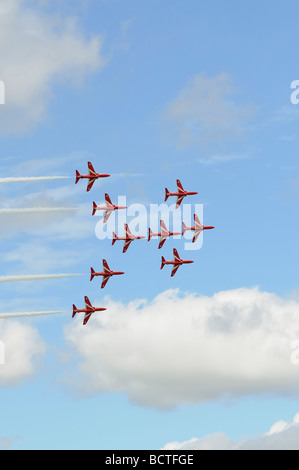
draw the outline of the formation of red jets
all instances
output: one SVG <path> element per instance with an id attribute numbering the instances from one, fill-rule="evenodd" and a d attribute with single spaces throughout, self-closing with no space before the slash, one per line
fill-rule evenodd
<path id="1" fill-rule="evenodd" d="M 193 231 L 194 235 L 192 241 L 194 244 L 202 231 L 207 230 L 214 229 L 214 226 L 205 226 L 200 223 L 198 216 L 194 213 L 194 226 L 188 228 L 184 222 L 182 224 L 182 232 L 172 232 L 168 230 L 163 220 L 160 221 L 160 225 L 161 231 L 155 234 L 149 227 L 148 242 L 154 237 L 160 237 L 158 249 L 162 248 L 165 242 L 170 236 L 183 235 L 187 231 Z M 111 175 L 96 173 L 92 164 L 88 161 L 88 167 L 89 173 L 86 175 L 82 175 L 76 170 L 76 184 L 82 179 L 87 179 L 87 192 L 89 192 L 98 178 L 106 178 Z M 113 211 L 126 209 L 126 206 L 118 206 L 113 204 L 108 194 L 105 194 L 106 206 L 98 206 L 94 201 L 92 215 L 95 215 L 97 211 L 105 211 L 103 223 L 107 222 Z M 98 276 L 103 276 L 101 287 L 103 289 L 111 277 L 115 275 L 121 275 L 125 274 L 124 272 L 111 270 L 105 258 L 103 261 L 103 271 L 97 272 L 91 267 L 91 281 Z M 177 180 L 177 192 L 171 192 L 165 187 L 165 203 L 170 196 L 176 197 L 176 208 L 179 208 L 182 202 L 186 196 L 199 194 L 193 191 L 185 191 L 179 179 Z M 132 234 L 128 224 L 124 224 L 125 236 L 117 236 L 113 231 L 112 238 L 112 245 L 119 240 L 124 240 L 123 253 L 127 251 L 132 241 L 139 239 L 145 239 L 146 237 Z M 194 261 L 181 259 L 176 249 L 173 249 L 173 260 L 166 260 L 162 255 L 161 266 L 161 270 L 166 265 L 172 265 L 171 278 L 175 275 L 180 266 L 184 264 L 190 264 Z M 79 313 L 84 313 L 83 325 L 87 324 L 91 316 L 94 312 L 105 311 L 106 308 L 94 308 L 86 295 L 85 298 L 85 309 L 78 309 L 73 304 L 73 318 Z"/>

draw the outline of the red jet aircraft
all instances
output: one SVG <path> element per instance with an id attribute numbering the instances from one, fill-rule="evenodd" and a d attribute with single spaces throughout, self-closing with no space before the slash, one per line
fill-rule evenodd
<path id="1" fill-rule="evenodd" d="M 124 240 L 125 243 L 124 244 L 123 253 L 125 253 L 133 240 L 142 239 L 147 238 L 144 236 L 137 236 L 132 234 L 127 223 L 124 225 L 125 231 L 125 236 L 121 237 L 116 236 L 116 235 L 113 231 L 113 235 L 112 246 L 118 240 Z"/>
<path id="2" fill-rule="evenodd" d="M 200 222 L 198 217 L 195 213 L 194 215 L 194 224 L 196 224 L 192 227 L 187 227 L 185 223 L 183 221 L 182 226 L 183 226 L 182 235 L 188 230 L 194 231 L 194 236 L 192 242 L 193 243 L 195 243 L 198 237 L 203 230 L 208 230 L 216 228 L 213 226 L 203 226 Z"/>
<path id="3" fill-rule="evenodd" d="M 93 280 L 95 276 L 103 276 L 103 279 L 101 287 L 103 289 L 106 285 L 108 281 L 110 278 L 111 277 L 115 275 L 122 275 L 126 273 L 119 271 L 112 271 L 109 267 L 107 262 L 104 258 L 103 260 L 103 272 L 95 272 L 93 268 L 91 268 L 91 276 L 90 281 L 92 281 Z"/>
<path id="4" fill-rule="evenodd" d="M 151 238 L 156 236 L 160 236 L 160 242 L 158 248 L 159 249 L 161 249 L 165 242 L 168 237 L 169 239 L 169 236 L 181 235 L 181 232 L 169 232 L 163 220 L 160 221 L 161 232 L 159 233 L 154 233 L 149 227 L 149 233 L 148 240 L 149 242 Z"/>
<path id="5" fill-rule="evenodd" d="M 113 205 L 110 198 L 108 194 L 105 194 L 106 206 L 97 206 L 97 205 L 94 201 L 93 204 L 93 211 L 92 215 L 95 215 L 96 211 L 105 210 L 105 215 L 103 221 L 105 223 L 107 222 L 112 212 L 116 210 L 124 209 L 128 208 L 125 206 L 121 206 Z"/>
<path id="6" fill-rule="evenodd" d="M 186 197 L 188 195 L 194 195 L 198 194 L 197 192 L 193 192 L 187 191 L 184 190 L 180 180 L 177 180 L 177 192 L 169 192 L 169 191 L 166 187 L 165 190 L 165 202 L 166 202 L 169 196 L 177 196 L 176 207 L 177 208 L 179 208 L 185 196 Z"/>
<path id="7" fill-rule="evenodd" d="M 88 193 L 91 189 L 94 183 L 97 179 L 102 178 L 110 177 L 110 175 L 108 174 L 100 174 L 95 172 L 93 165 L 89 162 L 88 161 L 88 166 L 89 174 L 87 175 L 80 175 L 80 174 L 77 169 L 76 172 L 76 179 L 75 184 L 77 184 L 78 183 L 80 179 L 88 179 L 87 191 Z"/>
<path id="8" fill-rule="evenodd" d="M 162 270 L 165 265 L 173 265 L 172 274 L 171 272 L 171 277 L 173 277 L 176 273 L 179 267 L 183 264 L 190 264 L 194 262 L 190 260 L 183 260 L 180 258 L 178 253 L 176 249 L 173 249 L 174 260 L 172 261 L 166 261 L 162 255 L 162 261 L 161 268 Z"/>
<path id="9" fill-rule="evenodd" d="M 83 320 L 83 325 L 86 325 L 89 320 L 91 316 L 94 312 L 104 311 L 108 309 L 104 308 L 96 308 L 92 306 L 87 296 L 85 296 L 85 309 L 77 309 L 75 305 L 73 305 L 73 313 L 72 318 L 74 318 L 77 313 L 85 313 L 84 322 Z"/>

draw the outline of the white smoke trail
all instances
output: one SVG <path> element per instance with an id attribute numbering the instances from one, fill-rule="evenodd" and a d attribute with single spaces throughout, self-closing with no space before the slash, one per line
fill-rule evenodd
<path id="1" fill-rule="evenodd" d="M 44 177 L 12 177 L 0 178 L 0 184 L 13 183 L 33 182 L 44 181 L 56 180 L 63 179 L 68 179 L 71 177 L 63 176 L 48 176 Z"/>
<path id="2" fill-rule="evenodd" d="M 38 280 L 55 279 L 73 277 L 77 277 L 84 276 L 84 274 L 47 274 L 43 275 L 30 275 L 8 276 L 4 276 L 0 277 L 0 283 L 17 282 L 29 281 Z"/>
<path id="3" fill-rule="evenodd" d="M 0 209 L 0 215 L 21 214 L 42 213 L 62 212 L 77 211 L 83 208 L 76 207 L 78 208 L 75 208 L 58 207 L 58 208 L 53 207 L 45 208 L 39 207 L 41 208 L 36 207 L 38 208 L 6 208 Z"/>
<path id="4" fill-rule="evenodd" d="M 0 314 L 0 319 L 7 319 L 20 318 L 27 317 L 44 316 L 58 314 L 62 314 L 67 312 L 65 311 L 50 311 L 48 312 L 29 312 L 5 314 Z"/>

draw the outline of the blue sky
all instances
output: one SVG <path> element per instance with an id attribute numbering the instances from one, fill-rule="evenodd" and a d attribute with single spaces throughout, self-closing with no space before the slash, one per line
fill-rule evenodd
<path id="1" fill-rule="evenodd" d="M 1 402 L 0 445 L 4 448 L 43 449 L 154 449 L 195 438 L 204 444 L 206 436 L 222 432 L 230 441 L 245 441 L 262 436 L 280 419 L 290 424 L 297 411 L 298 370 L 290 362 L 291 342 L 299 337 L 296 316 L 299 312 L 297 243 L 298 225 L 298 107 L 290 102 L 292 80 L 297 80 L 296 49 L 298 4 L 294 1 L 270 3 L 253 1 L 246 5 L 229 2 L 106 0 L 37 2 L 2 0 L 0 4 L 0 25 L 6 25 L 0 44 L 2 55 L 0 77 L 6 84 L 6 104 L 0 107 L 1 136 L 0 177 L 65 176 L 71 179 L 52 181 L 0 184 L 0 208 L 68 207 L 80 209 L 64 213 L 19 215 L 0 215 L 1 276 L 66 273 L 83 275 L 75 278 L 1 284 L 1 313 L 66 310 L 62 316 L 0 320 L 0 337 L 7 349 L 6 365 L 0 365 L 0 390 Z M 121 242 L 111 246 L 111 240 L 99 240 L 94 233 L 100 219 L 91 217 L 92 201 L 102 202 L 107 191 L 113 200 L 126 195 L 128 204 L 162 204 L 165 186 L 174 191 L 176 179 L 199 194 L 185 202 L 203 204 L 204 223 L 217 227 L 205 235 L 202 250 L 184 251 L 183 240 L 167 240 L 160 254 L 157 240 L 134 242 L 124 256 Z M 71 320 L 71 304 L 81 307 L 86 294 L 94 304 L 108 307 L 102 318 L 94 315 L 83 331 L 82 318 Z M 112 279 L 102 293 L 98 281 L 89 282 L 90 266 L 99 269 L 105 257 L 113 269 L 124 270 L 127 275 Z M 96 183 L 89 194 L 84 181 L 74 186 L 75 169 L 85 173 L 90 160 L 99 172 L 109 172 L 113 177 Z M 185 266 L 171 279 L 169 266 L 160 271 L 161 254 L 170 260 L 174 246 L 183 257 L 194 259 L 194 265 Z"/>

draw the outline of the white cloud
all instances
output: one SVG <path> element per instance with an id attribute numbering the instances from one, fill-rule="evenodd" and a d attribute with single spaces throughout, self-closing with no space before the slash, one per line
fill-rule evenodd
<path id="1" fill-rule="evenodd" d="M 189 440 L 181 442 L 174 441 L 166 444 L 161 450 L 207 450 L 232 450 L 234 447 L 234 443 L 227 437 L 225 433 L 213 433 L 215 434 L 210 434 L 201 439 L 193 438 Z"/>
<path id="2" fill-rule="evenodd" d="M 288 423 L 284 421 L 278 421 L 271 427 L 270 431 L 261 436 L 250 439 L 244 439 L 237 441 L 232 440 L 224 433 L 219 433 L 211 434 L 199 439 L 195 438 L 182 442 L 172 442 L 165 445 L 162 450 L 246 450 L 299 450 L 299 413 L 295 415 L 295 416 L 292 422 Z"/>
<path id="3" fill-rule="evenodd" d="M 45 117 L 46 108 L 51 96 L 54 84 L 62 81 L 72 85 L 79 85 L 88 73 L 98 70 L 104 66 L 104 60 L 101 55 L 102 39 L 98 36 L 86 39 L 82 33 L 75 18 L 70 17 L 63 19 L 57 16 L 45 14 L 38 3 L 31 7 L 26 0 L 2 0 L 0 6 L 0 30 L 1 80 L 5 83 L 6 91 L 6 104 L 0 108 L 0 120 L 2 132 L 23 132 L 31 128 Z"/>
<path id="4" fill-rule="evenodd" d="M 0 362 L 0 386 L 13 386 L 30 377 L 35 373 L 38 361 L 45 353 L 45 345 L 38 332 L 37 329 L 28 324 L 10 320 L 1 320 L 0 327 L 1 355 L 3 352 L 3 344 L 4 350 L 5 363 Z"/>
<path id="5" fill-rule="evenodd" d="M 164 112 L 162 119 L 168 139 L 176 144 L 178 148 L 186 148 L 194 146 L 204 146 L 213 144 L 212 150 L 215 150 L 215 144 L 220 144 L 220 150 L 224 144 L 239 139 L 244 136 L 244 132 L 248 121 L 252 116 L 255 108 L 252 106 L 240 104 L 235 100 L 236 88 L 232 85 L 232 81 L 229 75 L 223 73 L 213 77 L 207 77 L 203 75 L 196 75 L 178 95 L 167 107 Z"/>
<path id="6" fill-rule="evenodd" d="M 87 328 L 82 328 L 81 318 L 64 328 L 67 342 L 79 357 L 79 368 L 84 378 L 78 385 L 84 393 L 105 392 L 121 392 L 126 394 L 130 400 L 144 406 L 162 408 L 169 408 L 181 404 L 191 404 L 215 400 L 221 397 L 235 397 L 255 394 L 272 393 L 282 394 L 298 392 L 299 378 L 297 366 L 291 364 L 291 342 L 299 337 L 298 317 L 299 313 L 299 303 L 293 300 L 285 300 L 256 288 L 242 288 L 218 293 L 210 297 L 187 294 L 183 297 L 176 289 L 161 293 L 150 303 L 146 301 L 135 301 L 126 305 L 106 298 L 97 305 L 107 307 L 107 311 L 98 314 L 94 314 Z"/>

